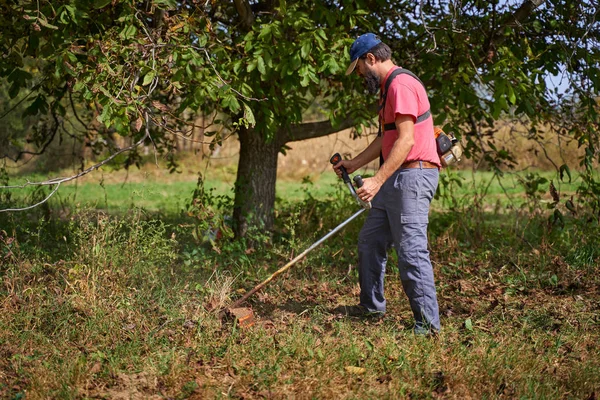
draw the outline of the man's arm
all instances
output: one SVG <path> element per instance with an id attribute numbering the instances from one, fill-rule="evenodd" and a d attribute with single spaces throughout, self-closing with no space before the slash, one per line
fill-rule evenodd
<path id="1" fill-rule="evenodd" d="M 344 166 L 349 174 L 354 172 L 370 162 L 378 158 L 381 150 L 382 137 L 377 137 L 366 149 L 357 156 L 351 160 L 343 160 L 337 164 L 333 166 L 336 173 L 341 177 L 341 173 L 339 169 L 342 166 Z"/>
<path id="2" fill-rule="evenodd" d="M 414 145 L 414 120 L 412 116 L 408 115 L 397 115 L 395 122 L 397 131 L 399 135 L 384 163 L 374 177 L 364 179 L 364 185 L 356 191 L 362 200 L 367 202 L 372 200 L 378 192 L 381 187 L 394 172 L 399 169 L 406 159 L 408 154 Z"/>

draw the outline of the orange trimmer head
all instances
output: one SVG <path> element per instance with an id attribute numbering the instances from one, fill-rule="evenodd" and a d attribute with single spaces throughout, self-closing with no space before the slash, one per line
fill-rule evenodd
<path id="1" fill-rule="evenodd" d="M 229 319 L 234 321 L 239 327 L 244 329 L 252 327 L 255 323 L 255 320 L 253 311 L 251 308 L 243 307 L 238 307 L 234 308 L 229 308 L 225 310 L 225 316 Z"/>

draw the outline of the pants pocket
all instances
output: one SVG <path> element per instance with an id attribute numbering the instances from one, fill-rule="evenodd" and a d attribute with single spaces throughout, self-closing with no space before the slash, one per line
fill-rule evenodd
<path id="1" fill-rule="evenodd" d="M 415 169 L 408 169 L 399 171 L 394 184 L 394 189 L 398 192 L 396 197 L 399 204 L 399 210 L 401 223 L 428 223 L 429 200 L 423 198 L 423 194 L 421 170 Z"/>

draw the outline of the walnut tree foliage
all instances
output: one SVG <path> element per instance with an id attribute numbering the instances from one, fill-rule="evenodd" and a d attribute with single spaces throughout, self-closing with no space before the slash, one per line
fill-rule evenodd
<path id="1" fill-rule="evenodd" d="M 581 163 L 587 173 L 581 192 L 598 213 L 600 189 L 591 172 L 598 161 L 598 40 L 597 6 L 594 1 L 538 0 L 490 1 L 398 1 L 374 0 L 352 1 L 310 0 L 299 2 L 280 0 L 145 0 L 75 0 L 41 1 L 0 0 L 2 25 L 0 71 L 3 80 L 1 118 L 18 112 L 24 117 L 42 122 L 27 130 L 2 131 L 0 157 L 18 159 L 24 155 L 42 153 L 51 141 L 66 135 L 77 138 L 100 153 L 114 151 L 114 133 L 154 146 L 159 151 L 172 156 L 175 137 L 187 135 L 197 113 L 218 113 L 217 123 L 227 129 L 215 132 L 217 142 L 229 132 L 236 134 L 241 144 L 234 209 L 237 233 L 242 236 L 250 225 L 272 226 L 277 158 L 290 142 L 326 135 L 347 128 L 373 123 L 375 97 L 367 96 L 358 77 L 345 77 L 349 46 L 358 34 L 374 30 L 393 48 L 395 62 L 416 72 L 428 86 L 435 122 L 463 137 L 469 156 L 482 159 L 495 170 L 512 161 L 510 149 L 495 146 L 488 138 L 494 133 L 494 122 L 500 119 L 526 119 L 530 137 L 535 139 L 543 128 L 551 126 L 557 134 L 578 142 L 587 152 Z M 562 76 L 565 83 L 558 88 L 546 85 L 547 74 Z M 139 151 L 134 147 L 125 161 L 126 166 L 138 162 Z M 572 166 L 564 165 L 557 170 L 564 176 Z"/>

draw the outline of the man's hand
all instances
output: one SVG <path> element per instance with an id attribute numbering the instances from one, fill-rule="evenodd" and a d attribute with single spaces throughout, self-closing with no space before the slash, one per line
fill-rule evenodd
<path id="1" fill-rule="evenodd" d="M 370 178 L 363 178 L 363 185 L 360 189 L 359 187 L 356 192 L 360 199 L 365 202 L 371 202 L 375 196 L 379 191 L 382 185 L 376 177 Z"/>
<path id="2" fill-rule="evenodd" d="M 342 178 L 342 173 L 340 169 L 340 167 L 344 166 L 348 174 L 352 173 L 358 169 L 354 164 L 353 160 L 343 160 L 332 166 L 339 178 Z"/>

